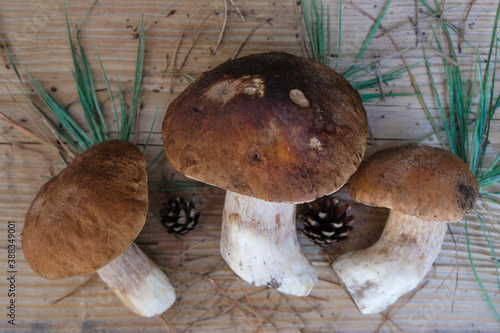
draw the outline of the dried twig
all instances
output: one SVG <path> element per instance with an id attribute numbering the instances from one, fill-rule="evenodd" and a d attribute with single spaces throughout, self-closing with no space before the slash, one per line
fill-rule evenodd
<path id="1" fill-rule="evenodd" d="M 418 84 L 414 75 L 406 59 L 402 53 L 400 56 L 404 64 L 407 69 L 410 79 L 415 90 L 418 90 Z M 382 24 L 380 24 L 379 29 L 383 30 L 393 45 L 397 52 L 401 52 L 401 50 L 387 29 L 386 30 Z M 429 116 L 430 112 L 425 106 L 422 95 L 420 91 L 416 91 L 416 96 L 420 103 L 424 108 L 425 113 Z M 351 3 L 351 5 L 358 9 L 361 13 L 371 19 L 375 22 L 377 21 L 374 17 L 362 10 L 355 5 Z M 434 128 L 435 132 L 437 133 L 439 129 Z"/>
<path id="2" fill-rule="evenodd" d="M 215 13 L 215 10 L 214 10 L 208 14 L 200 24 L 197 29 L 196 32 L 195 36 L 193 37 L 192 42 L 188 50 L 184 59 L 179 68 L 179 70 L 183 68 L 195 44 L 201 32 L 201 28 L 203 27 L 205 23 L 211 15 Z"/>
<path id="3" fill-rule="evenodd" d="M 414 1 L 415 5 L 415 26 L 414 24 L 416 38 L 415 43 L 416 48 L 418 46 L 419 38 L 419 28 L 418 24 L 419 20 L 418 13 L 419 12 L 418 7 L 418 0 L 416 0 Z"/>
<path id="4" fill-rule="evenodd" d="M 481 201 L 483 205 L 482 209 L 483 208 L 489 215 L 486 215 L 475 208 L 473 210 L 477 215 L 481 216 L 482 220 L 489 221 L 494 228 L 496 232 L 497 235 L 500 236 L 500 230 L 499 228 L 500 226 L 498 222 L 490 218 L 490 217 L 497 216 L 493 213 L 492 209 L 484 199 L 485 198 L 481 198 Z M 496 197 L 486 194 L 481 194 L 482 197 L 487 197 L 496 198 Z"/>
<path id="5" fill-rule="evenodd" d="M 240 45 L 236 52 L 234 54 L 231 59 L 235 59 L 238 55 L 246 43 L 251 37 L 254 32 L 261 26 L 265 23 L 269 23 L 271 19 L 270 18 L 262 21 L 254 27 L 244 40 Z"/>
<path id="6" fill-rule="evenodd" d="M 318 281 L 324 282 L 329 284 L 336 285 L 334 286 L 338 287 L 340 286 L 340 282 L 331 280 L 329 280 L 322 278 L 318 278 Z"/>
<path id="7" fill-rule="evenodd" d="M 40 140 L 44 141 L 48 143 L 51 141 L 48 137 L 44 134 L 39 125 L 24 108 L 21 108 L 21 109 L 23 113 L 32 123 L 37 129 L 40 133 Z M 5 84 L 5 87 L 9 93 L 9 95 L 11 99 L 14 103 L 18 103 L 18 101 L 14 98 L 14 94 L 11 91 L 7 84 Z M 6 78 L 9 82 L 13 83 L 10 79 Z M 29 102 L 31 100 L 27 99 L 28 103 Z"/>
<path id="8" fill-rule="evenodd" d="M 177 57 L 178 55 L 181 44 L 187 30 L 193 18 L 195 17 L 199 10 L 201 10 L 206 4 L 207 3 L 204 4 L 199 6 L 195 11 L 190 17 L 188 21 L 185 26 L 184 30 L 182 31 L 181 36 L 175 50 L 174 55 L 173 64 L 173 68 L 175 71 Z"/>
<path id="9" fill-rule="evenodd" d="M 370 125 L 368 125 L 368 135 L 371 147 L 372 147 L 373 153 L 376 153 L 377 151 L 375 138 L 373 134 L 373 132 Z"/>
<path id="10" fill-rule="evenodd" d="M 373 38 L 378 38 L 386 35 L 396 28 L 399 28 L 405 25 L 410 21 L 406 22 L 404 21 L 402 22 L 394 25 L 389 28 L 385 27 L 381 27 L 379 28 L 383 30 L 379 35 L 377 35 Z M 425 22 L 432 19 L 436 17 L 440 17 L 441 15 L 447 11 L 456 7 L 458 7 L 458 5 L 451 5 L 453 6 L 449 6 L 446 10 L 442 10 L 442 11 L 427 15 L 427 19 L 423 20 L 424 19 L 419 19 L 419 22 Z M 373 19 L 373 17 L 368 13 L 357 6 L 353 3 L 350 3 L 350 5 L 362 13 L 363 15 Z"/>
<path id="11" fill-rule="evenodd" d="M 304 326 L 305 327 L 307 328 L 307 324 L 305 320 L 302 317 L 297 309 L 291 305 L 286 295 L 279 293 L 279 297 L 280 295 L 282 299 L 284 299 L 285 302 L 288 306 L 293 312 L 300 320 Z"/>
<path id="12" fill-rule="evenodd" d="M 4 48 L 4 44 L 0 45 L 0 57 L 2 60 L 2 61 L 4 64 L 5 69 L 9 70 L 10 68 L 10 64 L 9 64 L 7 55 L 5 53 Z M 7 62 L 6 60 L 7 58 Z"/>
<path id="13" fill-rule="evenodd" d="M 380 68 L 380 61 L 377 61 L 376 64 L 376 72 L 377 78 L 382 100 L 384 103 L 386 102 L 385 95 L 383 88 L 383 84 L 384 84 L 382 77 L 382 74 Z"/>
<path id="14" fill-rule="evenodd" d="M 169 333 L 170 332 L 179 332 L 174 328 L 172 327 L 164 317 L 162 314 L 157 316 L 159 317 L 159 318 L 167 329 Z"/>
<path id="15" fill-rule="evenodd" d="M 230 2 L 235 8 L 235 9 L 240 16 L 240 17 L 243 23 L 244 21 L 245 23 L 245 19 L 242 13 L 239 9 L 237 5 L 235 4 L 234 0 L 230 0 Z"/>
<path id="16" fill-rule="evenodd" d="M 431 50 L 438 55 L 444 59 L 448 62 L 456 66 L 458 66 L 458 63 L 450 56 L 442 52 L 429 42 L 425 39 L 424 40 L 426 43 L 426 47 Z"/>
<path id="17" fill-rule="evenodd" d="M 199 322 L 215 319 L 224 315 L 229 312 L 235 308 L 235 305 L 234 304 L 227 306 L 224 310 L 216 311 L 218 312 L 214 315 L 206 317 L 203 316 L 209 312 L 209 310 L 208 310 L 201 316 L 195 321 L 190 323 L 189 324 L 186 328 L 186 330 L 190 328 L 196 324 L 201 323 Z M 214 303 L 214 307 L 216 304 L 218 303 Z"/>
<path id="18" fill-rule="evenodd" d="M 225 263 L 221 257 L 219 263 L 221 264 L 213 266 L 212 265 L 212 269 L 210 272 L 202 274 L 197 278 L 192 280 L 185 289 L 180 292 L 178 296 L 179 300 L 180 299 L 185 296 L 184 295 L 189 289 L 195 286 L 199 283 L 206 280 L 206 277 L 211 273 L 215 271 L 219 271 L 223 269 L 225 267 L 227 267 Z"/>
<path id="19" fill-rule="evenodd" d="M 96 273 L 94 273 L 81 285 L 77 288 L 62 297 L 51 302 L 49 303 L 52 305 L 54 305 L 65 299 L 70 297 L 76 294 L 84 289 L 90 285 L 97 280 L 98 276 L 98 274 Z"/>
<path id="20" fill-rule="evenodd" d="M 181 258 L 185 256 L 189 251 L 201 244 L 205 242 L 205 239 L 202 239 L 202 240 L 195 244 L 190 247 L 181 253 L 180 256 Z"/>
<path id="21" fill-rule="evenodd" d="M 259 324 L 261 327 L 263 331 L 267 333 L 267 329 L 263 326 L 262 322 L 256 312 L 252 302 L 250 298 L 246 289 L 241 282 L 241 280 L 240 279 L 236 279 L 245 295 L 246 299 L 249 304 L 253 314 L 258 320 Z"/>
<path id="22" fill-rule="evenodd" d="M 224 4 L 224 15 L 223 22 L 220 34 L 217 42 L 214 48 L 211 53 L 211 54 L 215 54 L 222 41 L 222 40 L 225 30 L 227 22 L 227 16 L 228 11 L 227 0 L 223 0 Z"/>
<path id="23" fill-rule="evenodd" d="M 190 328 L 200 323 L 201 322 L 217 318 L 223 315 L 231 310 L 231 306 L 222 311 L 216 311 L 218 312 L 214 315 L 210 316 L 205 316 L 209 313 L 216 307 L 220 300 L 216 300 L 212 305 L 212 306 L 208 307 L 195 321 L 189 322 L 188 321 L 186 328 L 182 331 L 184 332 L 190 330 Z M 199 302 L 198 306 L 201 304 Z M 208 299 L 204 300 L 207 301 Z"/>
<path id="24" fill-rule="evenodd" d="M 454 308 L 456 293 L 458 288 L 459 272 L 459 259 L 458 254 L 459 256 L 458 244 L 456 240 L 453 232 L 449 224 L 447 226 L 448 231 L 450 234 L 452 238 L 455 248 L 455 264 L 454 268 L 456 268 L 455 285 L 452 302 L 451 309 L 452 314 L 454 312 Z M 448 278 L 448 277 L 449 276 L 445 277 Z"/>
<path id="25" fill-rule="evenodd" d="M 140 116 L 142 112 L 143 106 L 143 102 L 141 101 L 142 97 L 143 96 L 139 96 L 139 101 L 137 110 L 135 114 L 134 125 L 135 123 L 135 134 L 133 144 L 137 146 L 138 142 L 139 142 L 140 126 Z"/>
<path id="26" fill-rule="evenodd" d="M 416 39 L 415 46 L 416 48 L 418 45 L 418 44 L 420 37 L 420 31 L 418 25 L 418 21 L 414 20 L 411 16 L 408 16 L 408 20 L 409 20 L 415 32 Z"/>
<path id="27" fill-rule="evenodd" d="M 192 40 L 192 42 L 181 64 L 176 71 L 180 71 L 184 66 L 197 40 L 201 31 L 201 27 L 202 27 L 210 16 L 215 13 L 215 10 L 214 10 L 208 14 L 197 28 L 196 33 Z M 178 75 L 174 75 L 171 80 L 171 85 L 170 89 L 172 90 L 173 89 L 173 85 L 175 80 Z M 175 69 L 176 58 L 177 56 L 178 51 L 177 49 L 175 54 L 174 61 L 174 71 Z M 195 12 L 196 14 L 200 8 L 204 6 L 205 5 L 201 5 Z M 178 46 L 180 46 L 180 43 L 182 39 L 182 36 L 179 42 Z M 184 35 L 184 31 L 182 35 L 183 37 Z M 190 23 L 191 19 L 191 17 L 189 21 Z"/>
<path id="28" fill-rule="evenodd" d="M 382 316 L 384 320 L 382 322 L 375 331 L 374 333 L 378 333 L 385 324 L 389 321 L 396 327 L 399 329 L 399 328 L 391 319 L 392 316 L 409 302 L 410 302 L 417 293 L 426 286 L 429 282 L 430 281 L 426 280 L 410 293 L 404 296 L 407 298 L 403 300 L 399 299 L 401 300 L 395 304 L 391 307 L 389 309 L 386 313 L 382 313 Z"/>
<path id="29" fill-rule="evenodd" d="M 463 20 L 462 27 L 460 30 L 458 45 L 458 52 L 461 53 L 462 51 L 462 45 L 465 39 L 466 23 L 467 21 L 472 8 L 476 1 L 477 0 L 472 0 L 469 5 L 468 9 L 465 16 Z"/>
<path id="30" fill-rule="evenodd" d="M 165 56 L 165 68 L 161 76 L 161 78 L 164 78 L 164 76 L 167 72 L 168 71 L 169 59 L 168 52 Z"/>
<path id="31" fill-rule="evenodd" d="M 306 298 L 304 298 L 304 302 L 313 310 L 320 314 L 319 311 L 316 306 L 313 306 L 306 300 L 311 299 L 317 301 L 324 302 L 328 302 L 329 300 L 330 299 L 326 297 L 322 297 L 311 295 L 310 295 Z"/>
<path id="32" fill-rule="evenodd" d="M 13 120 L 5 115 L 4 113 L 0 112 L 0 120 L 2 120 L 8 123 L 14 128 L 25 135 L 31 138 L 41 142 L 50 146 L 55 149 L 58 149 L 52 144 L 51 140 L 47 141 L 43 138 L 39 134 L 34 132 L 26 127 Z"/>
<path id="33" fill-rule="evenodd" d="M 250 326 L 252 326 L 256 331 L 257 329 L 257 328 L 244 313 L 241 308 L 241 305 L 228 296 L 228 295 L 213 279 L 209 278 L 209 280 L 216 288 L 220 292 L 225 296 L 225 300 L 231 304 L 235 306 L 239 313 L 240 313 Z"/>
<path id="34" fill-rule="evenodd" d="M 255 309 L 251 300 L 246 289 L 242 283 L 240 279 L 237 279 L 237 281 L 240 286 L 240 287 L 244 294 L 253 312 L 255 313 Z"/>
<path id="35" fill-rule="evenodd" d="M 296 35 L 298 39 L 301 50 L 304 57 L 308 57 L 308 54 L 305 41 L 302 37 L 301 23 L 301 19 L 303 14 L 303 12 L 299 10 L 298 4 L 295 0 L 294 3 L 294 14 L 296 18 L 297 26 L 297 31 Z M 341 55 L 336 55 L 339 56 Z"/>
<path id="36" fill-rule="evenodd" d="M 72 151 L 70 151 L 66 145 L 62 143 L 63 141 L 53 127 L 49 125 L 46 119 L 44 118 L 37 112 L 36 113 L 42 121 L 52 133 L 61 143 L 54 142 L 47 137 L 43 132 L 39 125 L 39 122 L 35 121 L 27 111 L 22 108 L 20 109 L 28 119 L 37 129 L 40 133 L 36 133 L 26 128 L 26 130 L 35 134 L 41 142 L 46 144 L 52 147 L 57 150 L 64 161 L 71 160 L 76 156 Z M 37 107 L 30 98 L 28 98 L 25 93 L 25 99 L 36 111 Z M 6 84 L 6 89 L 7 89 L 12 100 L 17 104 L 17 101 L 7 85 Z M 28 134 L 18 128 L 11 123 L 11 125 L 25 134 Z M 8 81 L 12 83 L 12 81 L 7 78 Z M 4 118 L 3 120 L 10 122 Z M 24 127 L 20 123 L 19 126 Z M 5 116 L 5 118 L 10 119 Z"/>
<path id="37" fill-rule="evenodd" d="M 386 314 L 384 313 L 382 313 L 380 314 L 385 322 L 389 322 L 398 329 L 399 332 L 404 333 L 404 332 L 392 319 L 388 318 Z M 392 328 L 391 331 L 392 333 Z"/>

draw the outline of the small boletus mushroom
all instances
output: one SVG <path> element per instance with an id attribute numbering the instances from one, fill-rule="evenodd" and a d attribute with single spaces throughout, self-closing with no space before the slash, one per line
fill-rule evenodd
<path id="1" fill-rule="evenodd" d="M 118 139 L 96 144 L 78 156 L 56 176 L 42 186 L 32 203 L 26 215 L 22 236 L 23 252 L 30 267 L 39 275 L 48 279 L 60 279 L 85 274 L 96 271 L 126 306 L 139 315 L 148 317 L 160 314 L 169 308 L 175 301 L 175 292 L 166 275 L 133 242 L 145 224 L 148 208 L 148 198 L 146 164 L 144 156 L 133 144 Z"/>
<path id="2" fill-rule="evenodd" d="M 472 172 L 460 158 L 450 152 L 437 148 L 425 146 L 409 146 L 389 149 L 374 154 L 361 164 L 360 168 L 351 178 L 348 185 L 348 191 L 354 200 L 367 205 L 390 208 L 390 212 L 384 229 L 378 241 L 369 248 L 343 254 L 333 264 L 333 269 L 342 285 L 363 314 L 379 313 L 396 302 L 399 297 L 417 287 L 428 272 L 440 252 L 447 228 L 446 222 L 460 221 L 473 207 L 478 197 L 479 186 Z"/>
<path id="3" fill-rule="evenodd" d="M 312 201 L 318 197 L 335 192 L 343 185 L 360 164 L 366 147 L 367 127 L 366 113 L 359 95 L 344 78 L 328 67 L 305 58 L 278 52 L 251 55 L 226 62 L 203 74 L 170 104 L 163 122 L 162 133 L 166 154 L 173 167 L 189 177 L 227 190 L 222 223 L 221 254 L 234 272 L 248 282 L 257 286 L 266 285 L 284 293 L 302 296 L 308 295 L 317 280 L 317 273 L 302 251 L 296 235 L 295 204 Z"/>

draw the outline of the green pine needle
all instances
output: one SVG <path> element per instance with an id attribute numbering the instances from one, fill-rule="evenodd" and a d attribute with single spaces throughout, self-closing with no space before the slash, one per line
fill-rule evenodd
<path id="1" fill-rule="evenodd" d="M 124 140 L 128 140 L 130 136 L 132 125 L 136 117 L 136 113 L 139 106 L 139 102 L 142 88 L 143 77 L 144 59 L 145 50 L 144 25 L 144 15 L 142 15 L 140 28 L 139 33 L 139 45 L 137 55 L 134 89 L 132 106 L 130 115 L 124 131 L 123 130 L 125 136 Z"/>
<path id="2" fill-rule="evenodd" d="M 137 115 L 142 91 L 145 51 L 145 38 L 144 15 L 142 15 L 139 33 L 135 72 L 134 88 L 124 90 L 117 72 L 117 94 L 113 93 L 109 79 L 101 59 L 94 45 L 94 49 L 102 76 L 109 96 L 106 100 L 100 101 L 96 92 L 95 79 L 80 39 L 79 32 L 84 20 L 98 1 L 95 0 L 78 25 L 75 30 L 75 37 L 72 36 L 66 5 L 64 5 L 67 32 L 73 65 L 70 69 L 78 96 L 77 102 L 81 105 L 86 124 L 82 126 L 69 114 L 66 107 L 48 92 L 44 90 L 42 86 L 21 63 L 28 80 L 28 83 L 44 105 L 39 105 L 32 99 L 14 59 L 1 35 L 0 38 L 9 61 L 21 85 L 23 92 L 28 100 L 41 115 L 45 118 L 61 140 L 80 153 L 88 149 L 93 145 L 110 139 L 110 130 L 106 124 L 104 113 L 103 104 L 110 100 L 116 125 L 116 135 L 118 139 L 129 141 Z M 172 192 L 194 190 L 209 186 L 203 183 L 189 182 L 167 182 L 159 184 L 151 184 L 156 187 L 150 192 Z M 143 155 L 147 150 L 161 105 L 161 96 L 144 146 Z M 148 171 L 166 152 L 162 148 L 160 152 L 146 168 Z M 128 91 L 132 93 L 132 104 L 129 111 L 125 102 L 125 95 Z M 160 12 L 157 16 L 180 1 L 178 0 Z M 118 97 L 119 103 L 114 102 Z M 189 79 L 195 80 L 186 74 Z M 148 27 L 154 19 L 148 23 Z"/>
<path id="3" fill-rule="evenodd" d="M 443 20 L 439 21 L 443 33 L 442 41 L 433 28 L 434 40 L 440 53 L 447 54 L 448 58 L 442 57 L 446 75 L 446 86 L 448 99 L 445 104 L 449 109 L 445 110 L 444 103 L 440 98 L 436 84 L 434 80 L 428 59 L 424 47 L 423 52 L 432 89 L 438 106 L 440 118 L 446 138 L 452 152 L 461 158 L 469 167 L 474 174 L 480 186 L 480 199 L 495 203 L 500 205 L 500 194 L 487 191 L 487 187 L 500 183 L 500 153 L 490 165 L 485 165 L 485 159 L 488 150 L 490 126 L 495 113 L 499 106 L 500 94 L 495 99 L 495 86 L 498 44 L 497 39 L 497 32 L 500 15 L 500 1 L 497 8 L 487 59 L 484 66 L 478 50 L 467 43 L 476 53 L 475 68 L 474 75 L 470 82 L 464 83 L 463 77 L 456 53 L 451 33 L 460 34 L 458 30 Z M 476 270 L 470 246 L 468 221 L 465 217 L 465 229 L 470 266 L 473 272 L 477 282 L 496 318 L 500 323 L 500 317 L 481 281 L 480 277 Z M 494 259 L 498 286 L 500 291 L 500 283 L 499 264 L 491 235 L 486 224 L 480 215 L 476 214 L 485 239 Z M 425 0 L 419 0 L 432 14 L 443 13 L 438 2 L 434 2 L 435 8 L 431 7 Z M 433 119 L 428 115 L 437 135 L 441 136 Z M 424 101 L 423 108 L 427 109 Z"/>
<path id="4" fill-rule="evenodd" d="M 156 119 L 158 115 L 160 109 L 163 92 L 159 94 L 160 95 L 155 113 L 154 117 L 153 118 L 152 124 L 149 131 L 146 141 L 144 146 L 143 153 L 144 154 L 149 144 L 150 139 L 153 131 L 154 125 L 156 123 Z"/>
<path id="5" fill-rule="evenodd" d="M 322 2 L 318 0 L 309 0 L 309 6 L 306 0 L 301 0 L 302 16 L 299 20 L 300 31 L 304 38 L 306 50 L 310 59 L 314 60 L 323 64 L 330 65 L 332 40 L 331 39 L 330 29 L 331 25 L 329 11 L 329 7 L 325 10 Z M 356 57 L 356 61 L 343 75 L 351 84 L 357 90 L 372 89 L 380 86 L 381 81 L 385 82 L 393 80 L 399 77 L 409 69 L 405 67 L 392 70 L 379 77 L 373 73 L 379 60 L 367 63 L 359 61 L 363 56 L 375 35 L 392 1 L 390 0 L 385 6 L 366 38 Z M 339 13 L 337 58 L 334 68 L 338 68 L 338 59 L 341 53 L 342 11 L 342 2 L 339 0 Z M 388 96 L 406 96 L 406 94 L 401 95 L 395 94 L 367 94 L 361 93 L 364 102 L 377 98 L 382 98 Z"/>
<path id="6" fill-rule="evenodd" d="M 480 288 L 489 306 L 492 310 L 498 322 L 500 322 L 500 317 L 488 294 L 488 293 L 484 287 L 478 274 L 471 254 L 470 241 L 467 218 L 466 216 L 464 220 L 465 222 L 465 230 L 467 247 L 469 255 L 469 261 L 471 269 Z M 495 263 L 497 270 L 497 278 L 498 276 L 498 262 Z M 484 231 L 484 222 L 482 222 L 481 226 Z M 492 253 L 495 253 L 494 249 Z M 496 259 L 496 256 L 493 257 Z"/>
<path id="7" fill-rule="evenodd" d="M 25 86 L 22 77 L 13 58 L 2 37 L 2 42 L 8 58 L 22 86 L 23 91 L 26 97 L 39 113 L 46 118 L 61 139 L 80 153 L 88 149 L 93 145 L 110 139 L 109 130 L 106 124 L 104 114 L 96 92 L 94 80 L 92 72 L 79 37 L 79 29 L 82 23 L 81 21 L 75 32 L 76 46 L 72 35 L 66 5 L 64 5 L 67 31 L 73 65 L 71 72 L 78 96 L 78 101 L 82 108 L 86 123 L 87 132 L 68 112 L 67 108 L 48 92 L 43 89 L 41 85 L 21 63 L 21 65 L 29 80 L 29 84 L 44 106 L 38 105 L 34 102 Z M 141 22 L 135 74 L 135 81 L 133 90 L 133 101 L 131 111 L 127 112 L 123 90 L 118 76 L 118 82 L 120 105 L 120 118 L 118 114 L 113 93 L 105 70 L 97 50 L 95 50 L 100 68 L 112 103 L 116 125 L 117 137 L 123 140 L 129 140 L 141 94 L 145 52 L 144 19 L 142 18 Z M 86 16 L 96 3 L 96 0 L 88 11 Z"/>
<path id="8" fill-rule="evenodd" d="M 357 60 L 362 58 L 364 54 L 380 25 L 385 15 L 393 0 L 389 0 L 386 4 L 378 18 L 372 27 L 365 41 L 359 51 L 356 57 Z M 354 65 L 347 71 L 346 75 L 348 75 L 351 70 L 355 69 Z"/>

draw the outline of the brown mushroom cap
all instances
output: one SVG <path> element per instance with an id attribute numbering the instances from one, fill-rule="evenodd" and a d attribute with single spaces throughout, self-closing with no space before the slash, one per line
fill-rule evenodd
<path id="1" fill-rule="evenodd" d="M 367 127 L 366 113 L 359 95 L 345 79 L 328 67 L 310 60 L 285 53 L 275 52 L 252 55 L 226 62 L 202 75 L 170 104 L 163 123 L 162 133 L 167 157 L 173 166 L 188 177 L 224 188 L 230 191 L 272 202 L 306 202 L 335 191 L 343 185 L 360 164 L 366 147 Z"/>
<path id="2" fill-rule="evenodd" d="M 479 186 L 474 175 L 463 161 L 458 157 L 450 152 L 437 148 L 425 146 L 410 146 L 406 147 L 397 147 L 381 151 L 373 155 L 363 162 L 357 172 L 350 178 L 348 192 L 358 202 L 374 206 L 385 207 L 428 221 L 459 221 L 473 208 L 478 196 Z"/>
<path id="3" fill-rule="evenodd" d="M 148 206 L 147 177 L 145 167 L 145 159 L 139 150 L 129 142 L 114 140 L 97 144 L 78 156 L 60 173 L 42 186 L 27 212 L 22 237 L 23 252 L 31 268 L 40 275 L 49 279 L 59 279 L 92 272 L 102 267 L 120 255 L 135 239 L 145 224 Z"/>

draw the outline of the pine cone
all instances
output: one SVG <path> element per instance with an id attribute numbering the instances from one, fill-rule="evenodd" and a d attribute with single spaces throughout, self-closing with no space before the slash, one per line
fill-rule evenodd
<path id="1" fill-rule="evenodd" d="M 174 199 L 171 199 L 162 205 L 165 207 L 159 211 L 162 223 L 166 228 L 168 233 L 173 233 L 183 235 L 194 229 L 198 223 L 200 212 L 195 211 L 195 206 L 193 202 L 185 200 L 181 198 Z"/>
<path id="2" fill-rule="evenodd" d="M 352 226 L 348 226 L 353 220 L 354 216 L 347 216 L 348 204 L 339 205 L 339 200 L 332 196 L 325 196 L 307 204 L 308 209 L 298 217 L 303 221 L 304 225 L 303 233 L 313 242 L 323 247 L 331 245 L 347 238 L 347 234 L 352 230 Z"/>

